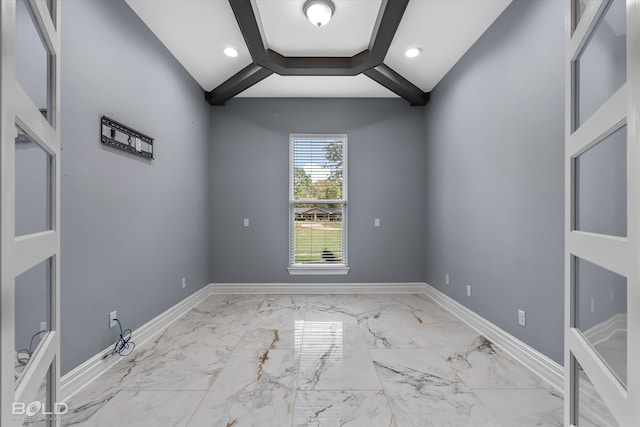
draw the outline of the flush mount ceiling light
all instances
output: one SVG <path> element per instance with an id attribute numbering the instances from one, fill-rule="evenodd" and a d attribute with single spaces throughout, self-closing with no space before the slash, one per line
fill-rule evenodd
<path id="1" fill-rule="evenodd" d="M 224 54 L 229 57 L 237 57 L 238 55 L 238 51 L 234 48 L 230 47 L 226 47 L 223 51 Z"/>
<path id="2" fill-rule="evenodd" d="M 380 1 L 381 5 L 378 15 L 378 25 L 375 26 L 369 47 L 354 56 L 311 57 L 307 56 L 286 56 L 274 50 L 265 51 L 265 42 L 253 6 L 257 2 L 248 0 L 230 0 L 229 3 L 239 26 L 252 62 L 212 90 L 206 92 L 206 99 L 209 104 L 221 106 L 250 87 L 274 75 L 287 76 L 363 76 L 371 79 L 407 101 L 413 106 L 422 106 L 427 104 L 430 98 L 430 92 L 425 92 L 383 62 L 389 51 L 390 47 L 410 0 L 388 0 Z M 296 8 L 305 3 L 301 0 L 295 0 Z"/>
<path id="3" fill-rule="evenodd" d="M 405 56 L 409 58 L 413 58 L 419 55 L 422 51 L 420 48 L 414 47 L 415 48 L 410 48 L 405 51 Z"/>
<path id="4" fill-rule="evenodd" d="M 332 16 L 335 10 L 335 6 L 331 0 L 308 0 L 304 3 L 303 10 L 305 15 L 313 25 L 321 27 L 328 23 Z"/>

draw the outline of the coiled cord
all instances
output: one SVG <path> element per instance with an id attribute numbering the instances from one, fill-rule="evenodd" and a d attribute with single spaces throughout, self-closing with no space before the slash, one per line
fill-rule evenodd
<path id="1" fill-rule="evenodd" d="M 120 321 L 116 317 L 115 321 L 119 324 L 120 332 L 119 338 L 116 342 L 113 349 L 110 353 L 106 353 L 103 357 L 103 360 L 109 356 L 117 354 L 121 356 L 125 356 L 131 353 L 135 347 L 135 342 L 131 341 L 132 335 L 131 329 L 127 329 L 123 330 L 122 326 Z"/>
<path id="2" fill-rule="evenodd" d="M 18 362 L 18 366 L 22 366 L 27 365 L 33 353 L 33 342 L 36 337 L 49 331 L 45 330 L 41 330 L 33 335 L 31 338 L 29 348 L 27 349 L 21 349 L 16 352 L 17 362 Z"/>

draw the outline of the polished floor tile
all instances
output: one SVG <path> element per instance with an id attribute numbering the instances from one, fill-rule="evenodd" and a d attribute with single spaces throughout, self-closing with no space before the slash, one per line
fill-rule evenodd
<path id="1" fill-rule="evenodd" d="M 453 426 L 495 426 L 500 424 L 469 388 L 457 378 L 456 373 L 442 357 L 434 351 L 425 349 L 411 350 L 373 350 L 372 356 L 399 427 L 452 425 Z"/>
<path id="2" fill-rule="evenodd" d="M 69 400 L 70 411 L 61 424 L 68 426 L 184 426 L 188 427 L 295 426 L 407 427 L 426 426 L 553 426 L 562 424 L 562 398 L 528 370 L 448 312 L 423 295 L 211 295 L 163 331 L 154 341 L 139 347 L 130 355 Z"/>
<path id="3" fill-rule="evenodd" d="M 497 347 L 483 336 L 477 336 L 473 342 L 446 358 L 448 362 L 468 387 L 475 389 L 508 388 L 540 388 L 545 386 L 541 379 Z"/>
<path id="4" fill-rule="evenodd" d="M 95 412 L 77 413 L 63 420 L 63 424 L 102 427 L 110 427 L 124 425 L 140 427 L 148 427 L 167 426 L 184 427 L 202 399 L 205 392 L 199 391 L 184 391 L 179 393 L 167 391 L 132 391 L 124 390 L 116 394 Z M 82 416 L 91 414 L 90 418 Z"/>
<path id="5" fill-rule="evenodd" d="M 397 426 L 386 397 L 383 391 L 354 391 L 332 390 L 330 391 L 299 391 L 297 395 L 293 423 L 295 427 L 311 426 L 315 427 L 334 426 L 369 427 L 378 426 L 393 427 Z"/>
<path id="6" fill-rule="evenodd" d="M 516 393 L 511 389 L 494 389 L 492 390 L 475 390 L 475 394 L 504 426 L 513 426 L 524 427 L 535 426 L 546 427 L 553 426 L 562 427 L 563 413 L 563 398 L 558 394 L 545 389 L 518 389 Z"/>
<path id="7" fill-rule="evenodd" d="M 379 308 L 361 313 L 357 316 L 358 324 L 367 344 L 368 348 L 377 349 L 384 348 L 388 349 L 401 348 L 424 348 L 429 346 L 428 342 L 424 336 L 418 331 L 419 323 L 415 321 L 414 317 L 403 310 L 398 306 L 390 304 Z"/>
<path id="8" fill-rule="evenodd" d="M 198 426 L 215 425 L 226 426 L 257 425 L 278 427 L 290 425 L 292 421 L 297 369 L 294 350 L 270 350 L 236 350 L 201 403 L 189 425 Z"/>
<path id="9" fill-rule="evenodd" d="M 300 354 L 300 370 L 298 380 L 298 388 L 302 390 L 381 390 L 381 385 L 358 327 L 352 324 L 343 324 L 339 322 L 318 322 L 312 321 L 304 325 L 302 344 Z"/>

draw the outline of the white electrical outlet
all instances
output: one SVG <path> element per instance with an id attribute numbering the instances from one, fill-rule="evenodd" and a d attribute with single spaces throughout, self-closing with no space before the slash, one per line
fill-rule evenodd
<path id="1" fill-rule="evenodd" d="M 186 279 L 184 276 L 182 279 L 182 289 L 186 288 Z"/>
<path id="2" fill-rule="evenodd" d="M 445 284 L 448 285 L 450 284 L 450 281 L 449 274 L 445 274 Z"/>
<path id="3" fill-rule="evenodd" d="M 374 226 L 376 227 L 380 227 L 380 220 L 381 219 L 377 218 L 375 219 L 374 220 Z"/>
<path id="4" fill-rule="evenodd" d="M 47 328 L 47 322 L 40 322 L 40 331 L 45 331 L 49 330 Z"/>
<path id="5" fill-rule="evenodd" d="M 249 227 L 249 220 L 250 219 L 246 218 L 243 221 L 243 226 L 245 227 Z"/>
<path id="6" fill-rule="evenodd" d="M 470 297 L 471 295 L 471 285 L 467 285 L 467 296 Z"/>
<path id="7" fill-rule="evenodd" d="M 112 328 L 116 326 L 117 324 L 118 323 L 114 320 L 117 318 L 117 311 L 112 311 L 109 315 L 109 327 Z"/>
<path id="8" fill-rule="evenodd" d="M 590 301 L 590 312 L 593 313 L 595 309 L 595 301 L 592 297 Z"/>
<path id="9" fill-rule="evenodd" d="M 518 309 L 518 321 L 519 325 L 524 326 L 526 326 L 526 312 L 523 310 Z"/>

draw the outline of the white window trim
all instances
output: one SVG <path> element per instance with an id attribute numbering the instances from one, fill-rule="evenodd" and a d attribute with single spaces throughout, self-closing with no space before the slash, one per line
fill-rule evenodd
<path id="1" fill-rule="evenodd" d="M 294 264 L 288 267 L 287 269 L 290 275 L 345 275 L 349 273 L 349 267 L 345 264 L 320 265 L 316 266 L 314 265 Z"/>
<path id="2" fill-rule="evenodd" d="M 348 194 L 348 176 L 347 172 L 348 166 L 348 134 L 290 134 L 289 139 L 289 257 L 287 269 L 290 275 L 345 275 L 349 273 L 350 268 L 348 265 L 348 210 L 347 206 Z M 296 202 L 294 199 L 294 170 L 295 172 L 293 151 L 294 147 L 294 139 L 340 139 L 344 140 L 343 149 L 343 198 L 339 202 L 343 204 L 344 208 L 343 221 L 343 263 L 327 264 L 309 264 L 293 263 L 292 255 L 294 250 L 294 207 Z M 316 202 L 331 202 L 329 199 Z"/>

